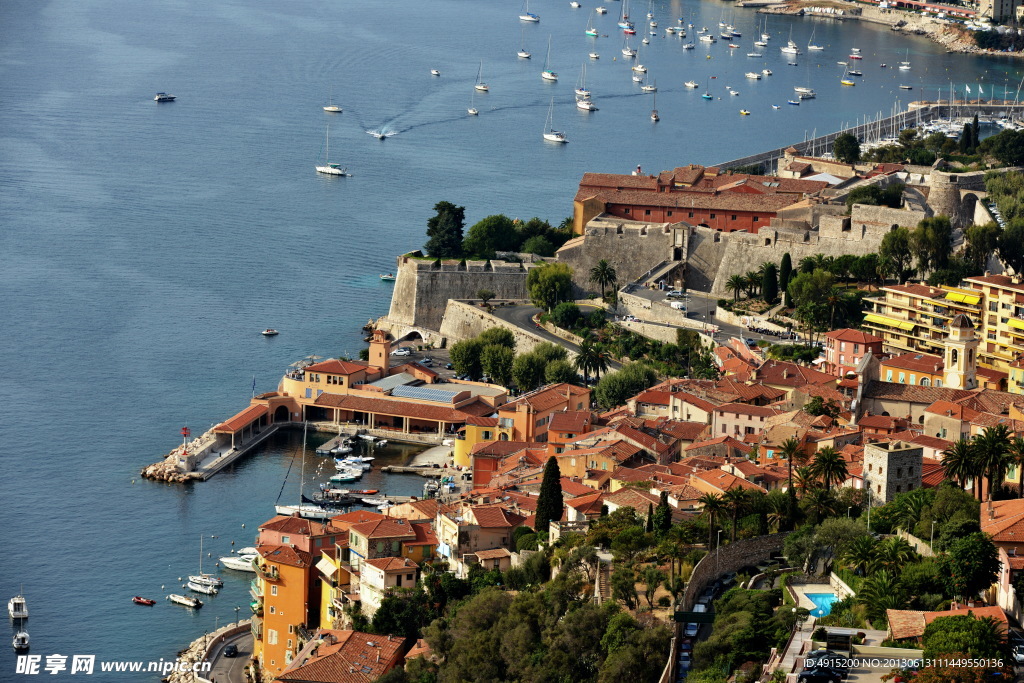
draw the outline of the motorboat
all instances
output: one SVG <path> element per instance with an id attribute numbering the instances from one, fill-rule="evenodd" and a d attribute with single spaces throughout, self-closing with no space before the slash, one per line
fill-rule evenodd
<path id="1" fill-rule="evenodd" d="M 747 53 L 747 57 L 754 58 L 759 58 L 763 56 L 761 53 L 753 52 L 749 52 L 751 53 Z"/>
<path id="2" fill-rule="evenodd" d="M 387 134 L 382 131 L 377 131 L 375 132 L 371 132 L 370 134 L 377 139 L 382 141 L 386 140 Z"/>
<path id="3" fill-rule="evenodd" d="M 158 102 L 170 102 L 175 100 L 176 96 L 163 92 L 159 92 L 155 95 L 154 100 Z"/>
<path id="4" fill-rule="evenodd" d="M 642 44 L 646 45 L 650 44 L 650 39 L 645 37 L 641 42 L 642 42 Z"/>
<path id="5" fill-rule="evenodd" d="M 166 599 L 174 603 L 191 608 L 200 608 L 203 606 L 203 602 L 199 599 L 195 597 L 178 594 L 171 594 L 166 597 Z"/>
<path id="6" fill-rule="evenodd" d="M 388 504 L 392 502 L 384 496 L 367 496 L 360 499 L 363 504 L 371 506 L 378 506 Z"/>
<path id="7" fill-rule="evenodd" d="M 688 50 L 690 50 L 695 49 L 695 45 L 692 41 L 683 45 L 683 49 Z"/>
<path id="8" fill-rule="evenodd" d="M 750 115 L 750 113 L 748 110 L 742 109 L 739 111 L 740 115 Z"/>
<path id="9" fill-rule="evenodd" d="M 216 586 L 189 581 L 186 585 L 192 591 L 211 595 L 215 595 L 220 591 Z"/>
<path id="10" fill-rule="evenodd" d="M 280 333 L 275 329 L 271 328 L 267 328 L 260 333 L 264 336 L 276 336 Z"/>
<path id="11" fill-rule="evenodd" d="M 253 547 L 245 547 L 234 551 L 239 555 L 254 555 L 258 554 L 257 548 Z"/>
<path id="12" fill-rule="evenodd" d="M 387 274 L 380 274 L 379 276 L 380 280 L 385 281 L 395 281 L 396 277 L 392 272 Z"/>
<path id="13" fill-rule="evenodd" d="M 800 100 L 812 99 L 816 99 L 816 95 L 813 91 L 811 92 L 802 92 L 797 95 Z"/>
<path id="14" fill-rule="evenodd" d="M 356 471 L 349 468 L 346 468 L 334 474 L 329 477 L 328 481 L 335 483 L 344 483 L 358 480 L 361 476 L 361 472 Z"/>
<path id="15" fill-rule="evenodd" d="M 657 91 L 657 87 L 656 84 L 645 84 L 641 86 L 641 91 L 647 93 L 653 93 Z"/>
<path id="16" fill-rule="evenodd" d="M 766 76 L 770 76 L 774 73 L 771 70 L 766 68 L 762 70 L 762 74 Z"/>
<path id="17" fill-rule="evenodd" d="M 330 113 L 342 113 L 342 108 L 337 105 L 330 104 L 323 107 L 323 111 Z"/>
<path id="18" fill-rule="evenodd" d="M 852 76 L 861 76 L 864 74 L 859 70 L 850 70 L 849 69 L 848 74 Z"/>
<path id="19" fill-rule="evenodd" d="M 758 80 L 760 80 L 762 76 L 760 73 L 754 72 L 748 72 L 744 75 L 749 79 Z"/>
<path id="20" fill-rule="evenodd" d="M 647 67 L 641 64 L 637 64 L 630 68 L 632 71 L 640 73 L 647 73 Z"/>
<path id="21" fill-rule="evenodd" d="M 360 434 L 358 438 L 369 441 L 375 441 L 377 437 L 374 436 L 369 434 Z"/>
<path id="22" fill-rule="evenodd" d="M 9 616 L 13 619 L 28 619 L 29 613 L 26 600 L 23 595 L 19 594 L 10 599 L 8 605 Z"/>
<path id="23" fill-rule="evenodd" d="M 150 606 L 155 605 L 156 601 L 152 599 L 145 598 L 140 596 L 134 596 L 131 601 L 136 604 Z"/>
<path id="24" fill-rule="evenodd" d="M 691 80 L 685 82 L 684 85 L 687 88 L 695 89 L 699 87 L 699 84 L 696 82 Z"/>
<path id="25" fill-rule="evenodd" d="M 716 40 L 715 35 L 705 34 L 700 36 L 699 40 L 703 42 L 715 44 Z"/>
<path id="26" fill-rule="evenodd" d="M 350 490 L 349 492 L 353 494 L 368 495 L 374 495 L 380 492 L 378 489 L 364 489 L 360 490 Z"/>
<path id="27" fill-rule="evenodd" d="M 772 104 L 772 108 L 777 110 L 781 108 L 780 105 Z"/>
<path id="28" fill-rule="evenodd" d="M 728 46 L 731 49 L 737 49 L 741 47 L 737 44 L 733 43 L 729 43 Z"/>
<path id="29" fill-rule="evenodd" d="M 28 632 L 23 630 L 19 630 L 14 635 L 12 641 L 12 647 L 17 652 L 27 651 L 30 647 L 30 638 Z"/>
<path id="30" fill-rule="evenodd" d="M 730 96 L 738 96 L 740 93 L 738 91 L 730 89 L 729 92 Z"/>
<path id="31" fill-rule="evenodd" d="M 571 8 L 575 8 L 574 9 L 582 7 L 581 3 L 580 3 L 575 0 L 573 0 L 573 1 L 569 3 Z"/>
<path id="32" fill-rule="evenodd" d="M 275 510 L 278 515 L 291 516 L 295 513 L 298 513 L 300 517 L 318 520 L 325 520 L 330 518 L 336 514 L 335 512 L 314 504 L 299 504 L 295 505 L 276 505 Z"/>
<path id="33" fill-rule="evenodd" d="M 241 555 L 237 556 L 227 556 L 219 558 L 220 563 L 225 567 L 238 571 L 255 572 L 255 568 L 253 564 L 256 555 Z"/>
<path id="34" fill-rule="evenodd" d="M 440 76 L 441 74 L 439 70 L 435 69 L 431 69 L 430 72 L 432 76 Z"/>
<path id="35" fill-rule="evenodd" d="M 863 59 L 862 55 L 856 53 L 854 54 L 849 55 L 849 59 L 856 60 L 861 60 Z"/>
<path id="36" fill-rule="evenodd" d="M 595 8 L 595 12 L 599 14 L 606 14 L 608 10 L 604 7 L 599 6 Z"/>
<path id="37" fill-rule="evenodd" d="M 643 83 L 644 79 L 643 75 L 638 73 L 634 73 L 632 77 L 632 81 L 636 83 Z"/>
<path id="38" fill-rule="evenodd" d="M 796 106 L 800 105 L 800 101 L 798 100 L 787 100 L 788 104 L 792 105 L 796 105 Z"/>
<path id="39" fill-rule="evenodd" d="M 900 84 L 899 89 L 908 90 L 912 90 L 912 86 L 908 85 L 901 85 Z"/>
<path id="40" fill-rule="evenodd" d="M 600 58 L 600 54 L 595 52 L 591 52 L 590 54 L 589 52 L 589 58 L 593 60 L 596 60 Z"/>

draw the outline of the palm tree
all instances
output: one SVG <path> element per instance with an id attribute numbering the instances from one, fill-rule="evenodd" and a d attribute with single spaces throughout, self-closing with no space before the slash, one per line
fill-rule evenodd
<path id="1" fill-rule="evenodd" d="M 834 329 L 834 319 L 836 307 L 844 301 L 843 294 L 838 288 L 833 287 L 829 289 L 825 296 L 825 302 L 830 308 L 830 322 L 829 327 Z"/>
<path id="2" fill-rule="evenodd" d="M 606 287 L 617 281 L 617 274 L 615 268 L 609 264 L 606 260 L 602 259 L 591 269 L 589 280 L 593 282 L 601 287 L 602 300 L 604 300 L 605 292 Z"/>
<path id="3" fill-rule="evenodd" d="M 755 295 L 759 290 L 762 277 L 755 271 L 749 271 L 745 274 L 745 278 L 747 289 L 751 296 Z"/>
<path id="4" fill-rule="evenodd" d="M 595 360 L 598 352 L 596 346 L 589 335 L 580 342 L 578 354 L 573 362 L 576 369 L 584 375 L 584 384 L 589 384 L 590 371 L 594 368 Z"/>
<path id="5" fill-rule="evenodd" d="M 804 496 L 811 490 L 819 488 L 817 478 L 811 467 L 805 466 L 799 466 L 794 472 L 794 483 L 796 488 L 802 491 Z"/>
<path id="6" fill-rule="evenodd" d="M 942 465 L 947 476 L 957 482 L 962 488 L 966 489 L 967 484 L 978 477 L 973 443 L 962 437 L 955 442 L 951 447 L 943 451 L 941 461 Z"/>
<path id="7" fill-rule="evenodd" d="M 595 344 L 593 357 L 591 365 L 591 369 L 595 372 L 597 380 L 599 380 L 602 372 L 607 371 L 610 355 L 603 344 Z"/>
<path id="8" fill-rule="evenodd" d="M 815 267 L 815 259 L 809 256 L 803 258 L 799 261 L 798 268 L 799 272 L 808 274 L 812 273 Z"/>
<path id="9" fill-rule="evenodd" d="M 1009 450 L 1010 444 L 1010 432 L 1005 424 L 998 424 L 991 427 L 986 428 L 980 436 L 975 439 L 975 451 L 980 472 L 988 479 L 988 500 L 991 504 L 996 486 L 1001 486 L 1005 476 L 1010 460 Z"/>
<path id="10" fill-rule="evenodd" d="M 776 490 L 770 492 L 764 498 L 767 516 L 766 520 L 770 528 L 777 532 L 782 529 L 786 522 L 791 520 L 789 515 L 790 511 L 790 499 L 788 495 L 781 491 Z"/>
<path id="11" fill-rule="evenodd" d="M 769 266 L 775 266 L 775 263 L 770 261 L 764 261 L 759 267 L 757 271 L 759 275 L 763 277 L 764 273 L 765 273 Z"/>
<path id="12" fill-rule="evenodd" d="M 1018 486 L 1018 498 L 1024 498 L 1024 438 L 1017 436 L 1011 440 L 1008 448 L 1008 452 L 1013 463 L 1017 467 L 1019 479 Z"/>
<path id="13" fill-rule="evenodd" d="M 802 453 L 801 443 L 794 438 L 790 437 L 782 443 L 779 451 L 780 457 L 787 459 L 788 471 L 788 489 L 792 497 L 795 497 L 795 491 L 793 487 L 793 461 L 798 455 Z"/>
<path id="14" fill-rule="evenodd" d="M 817 519 L 821 520 L 828 516 L 837 514 L 838 505 L 837 501 L 830 491 L 820 488 L 815 488 L 804 492 L 803 503 L 806 510 L 814 514 Z"/>
<path id="15" fill-rule="evenodd" d="M 723 499 L 719 496 L 714 494 L 706 493 L 698 499 L 698 503 L 702 504 L 702 509 L 701 516 L 707 517 L 709 521 L 709 531 L 708 550 L 712 549 L 714 538 L 717 517 L 726 509 Z"/>
<path id="16" fill-rule="evenodd" d="M 727 280 L 726 285 L 727 290 L 731 290 L 733 292 L 734 302 L 738 300 L 739 293 L 746 288 L 746 281 L 744 277 L 738 274 L 734 274 Z"/>
<path id="17" fill-rule="evenodd" d="M 848 470 L 845 460 L 831 447 L 824 447 L 815 454 L 811 466 L 813 474 L 824 484 L 826 491 L 831 490 L 832 486 L 842 484 L 848 477 Z"/>
<path id="18" fill-rule="evenodd" d="M 734 543 L 736 539 L 737 525 L 740 513 L 746 509 L 748 501 L 745 489 L 737 486 L 725 492 L 722 498 L 731 515 L 731 534 L 730 539 Z"/>
<path id="19" fill-rule="evenodd" d="M 875 551 L 876 545 L 875 539 L 867 535 L 855 539 L 846 550 L 842 557 L 842 562 L 858 575 L 865 575 L 873 571 L 876 566 L 877 562 Z"/>
<path id="20" fill-rule="evenodd" d="M 876 548 L 876 559 L 878 563 L 885 571 L 898 572 L 901 567 L 911 561 L 916 554 L 914 550 L 907 541 L 899 537 L 894 536 L 886 539 L 878 544 Z"/>

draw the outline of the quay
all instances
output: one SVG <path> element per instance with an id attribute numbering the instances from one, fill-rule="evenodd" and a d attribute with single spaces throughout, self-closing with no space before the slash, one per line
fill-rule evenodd
<path id="1" fill-rule="evenodd" d="M 446 470 L 439 467 L 423 466 L 409 466 L 387 465 L 380 468 L 381 472 L 392 473 L 413 473 L 425 477 L 439 478 L 445 476 Z"/>

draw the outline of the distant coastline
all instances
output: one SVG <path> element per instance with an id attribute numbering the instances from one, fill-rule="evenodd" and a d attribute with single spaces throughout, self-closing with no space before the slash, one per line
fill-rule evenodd
<path id="1" fill-rule="evenodd" d="M 780 2 L 763 2 L 753 0 L 748 3 L 739 2 L 736 6 L 754 9 L 759 13 L 768 14 L 813 16 L 841 21 L 853 20 L 888 26 L 894 33 L 915 35 L 926 37 L 953 53 L 1019 58 L 1024 57 L 1024 51 L 1008 52 L 981 49 L 974 43 L 969 30 L 955 24 L 897 9 L 881 9 L 874 6 L 851 2 L 843 2 L 836 0 L 784 0 Z M 843 14 L 823 13 L 822 9 L 833 9 Z"/>

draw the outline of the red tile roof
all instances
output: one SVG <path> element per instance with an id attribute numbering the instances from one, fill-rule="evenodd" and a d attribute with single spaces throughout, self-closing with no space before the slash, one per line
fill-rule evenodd
<path id="1" fill-rule="evenodd" d="M 259 404 L 257 405 L 252 405 L 225 421 L 217 425 L 213 429 L 214 432 L 226 432 L 231 433 L 240 431 L 268 413 L 268 405 Z"/>
<path id="2" fill-rule="evenodd" d="M 884 341 L 883 339 L 872 334 L 851 328 L 844 328 L 824 333 L 824 337 L 838 341 L 844 341 L 863 344 L 876 344 Z"/>
<path id="3" fill-rule="evenodd" d="M 547 386 L 533 391 L 505 404 L 499 408 L 499 412 L 516 411 L 518 406 L 525 404 L 531 406 L 536 412 L 542 412 L 568 402 L 567 396 L 575 398 L 590 394 L 590 390 L 566 383 L 560 383 Z"/>
<path id="4" fill-rule="evenodd" d="M 312 555 L 308 552 L 299 550 L 289 545 L 264 545 L 257 548 L 258 553 L 267 561 L 272 563 L 304 568 L 312 566 L 313 560 Z"/>
<path id="5" fill-rule="evenodd" d="M 693 474 L 692 477 L 703 481 L 715 488 L 724 492 L 737 487 L 752 490 L 764 492 L 765 489 L 744 479 L 721 470 L 707 470 Z"/>
<path id="6" fill-rule="evenodd" d="M 333 523 L 329 525 L 319 522 L 296 516 L 277 515 L 259 526 L 259 531 L 265 530 L 310 537 L 327 535 L 339 532 L 341 529 L 336 527 Z"/>
<path id="7" fill-rule="evenodd" d="M 402 519 L 385 518 L 385 519 L 366 522 L 351 526 L 350 531 L 369 539 L 392 538 L 415 538 L 415 533 L 411 528 L 411 524 Z"/>
<path id="8" fill-rule="evenodd" d="M 578 434 L 585 433 L 593 421 L 594 417 L 592 413 L 588 411 L 561 411 L 552 415 L 548 428 L 548 432 L 569 433 Z"/>
<path id="9" fill-rule="evenodd" d="M 457 409 L 434 405 L 428 405 L 407 400 L 387 399 L 325 393 L 315 399 L 315 405 L 376 414 L 459 424 L 464 423 L 470 414 Z"/>
<path id="10" fill-rule="evenodd" d="M 357 632 L 321 629 L 311 638 L 314 643 L 322 639 L 324 643 L 309 650 L 310 656 L 303 658 L 306 648 L 301 651 L 300 656 L 274 680 L 284 683 L 369 683 L 376 680 L 401 661 L 401 653 L 404 648 L 405 639 Z"/>
<path id="11" fill-rule="evenodd" d="M 497 427 L 499 422 L 497 417 L 486 417 L 470 416 L 466 418 L 465 423 L 469 425 L 484 427 Z"/>
<path id="12" fill-rule="evenodd" d="M 936 374 L 942 371 L 944 367 L 944 362 L 943 358 L 937 355 L 909 352 L 881 361 L 881 367 L 908 370 L 913 372 L 917 372 L 931 374 Z"/>
<path id="13" fill-rule="evenodd" d="M 367 371 L 369 368 L 367 363 L 360 361 L 346 361 L 338 359 L 329 359 L 322 362 L 305 367 L 303 372 L 307 372 L 341 375 L 348 375 L 363 371 Z"/>
<path id="14" fill-rule="evenodd" d="M 478 551 L 475 554 L 479 560 L 487 560 L 511 557 L 511 552 L 506 548 L 498 548 L 494 549 Z"/>
<path id="15" fill-rule="evenodd" d="M 478 505 L 472 507 L 472 514 L 476 521 L 478 526 L 485 528 L 514 528 L 522 525 L 526 517 L 508 511 L 498 506 L 488 506 Z"/>
<path id="16" fill-rule="evenodd" d="M 634 397 L 636 403 L 648 404 L 653 405 L 668 406 L 670 402 L 671 393 L 666 391 L 647 390 Z"/>
<path id="17" fill-rule="evenodd" d="M 412 569 L 418 569 L 419 565 L 408 558 L 402 557 L 382 557 L 362 560 L 362 565 L 370 565 L 385 572 L 389 572 L 402 571 Z"/>
<path id="18" fill-rule="evenodd" d="M 988 504 L 983 502 L 981 512 L 981 531 L 992 536 L 993 541 L 997 543 L 1024 543 L 1024 499 L 1013 499 L 1011 500 L 996 501 L 991 504 L 994 512 L 994 519 L 989 519 Z"/>

